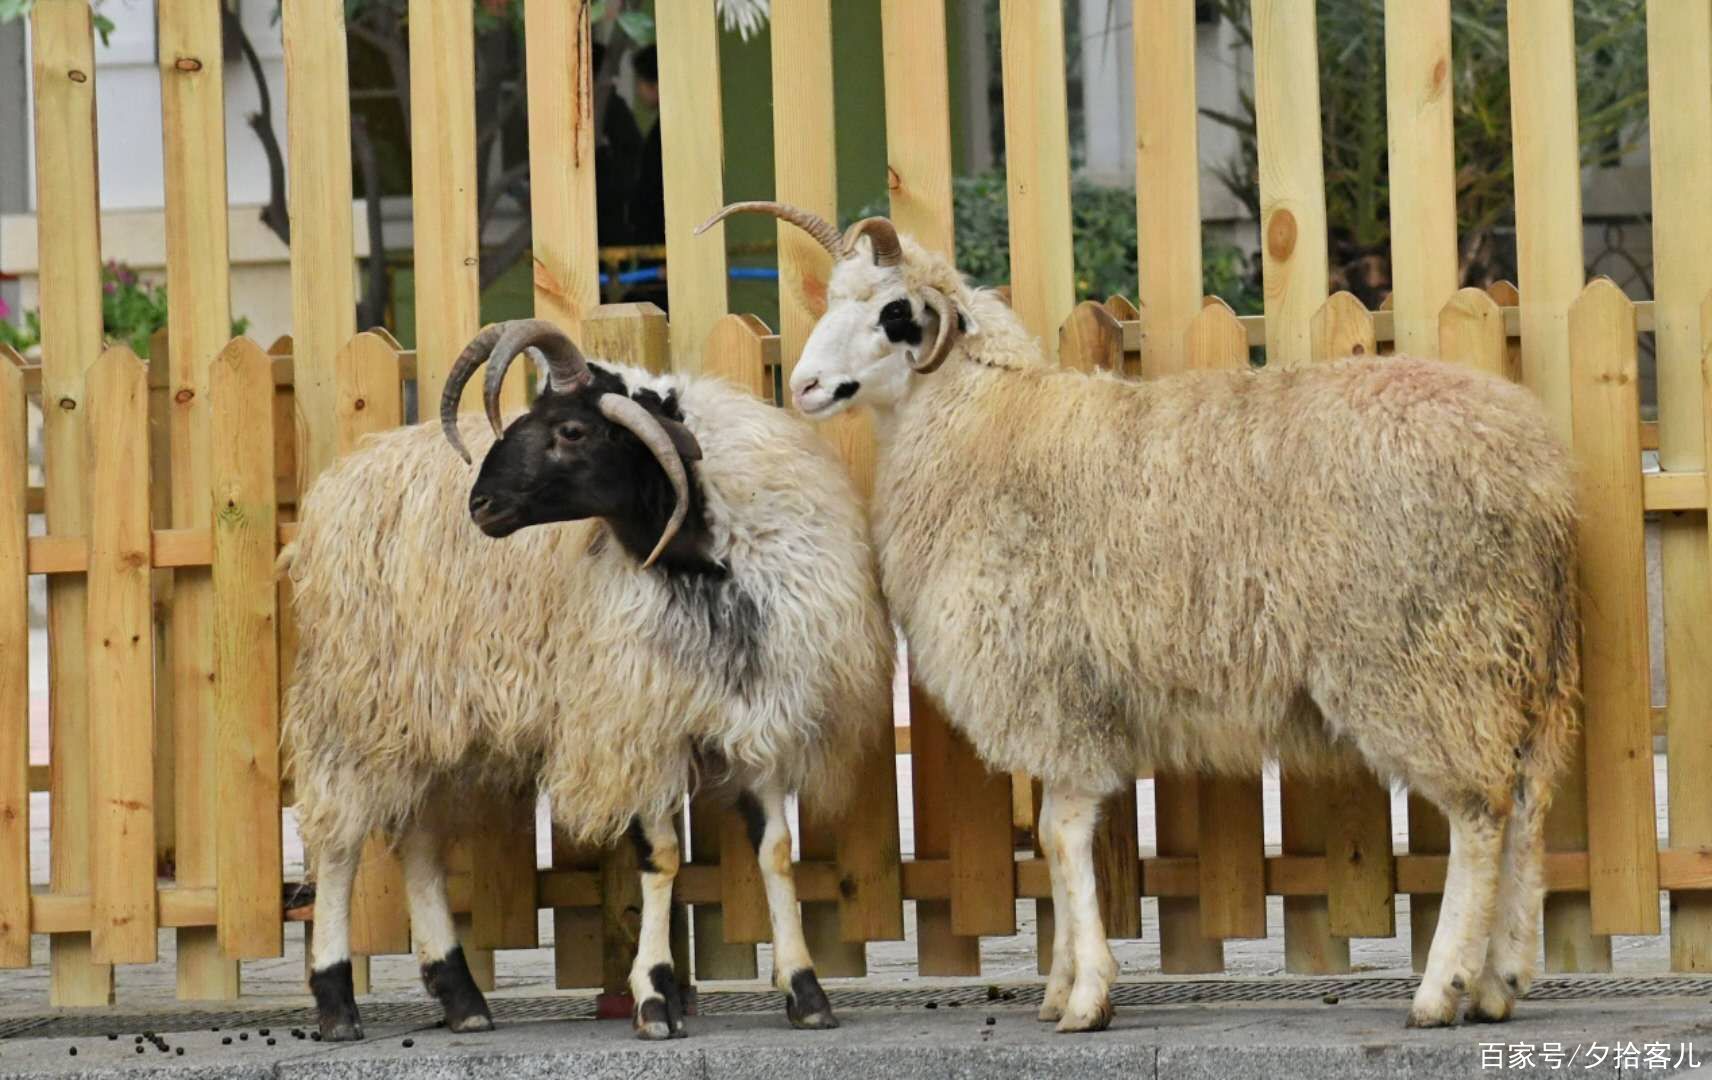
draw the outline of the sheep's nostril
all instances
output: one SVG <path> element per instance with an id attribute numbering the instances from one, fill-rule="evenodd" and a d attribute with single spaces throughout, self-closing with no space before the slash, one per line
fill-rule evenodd
<path id="1" fill-rule="evenodd" d="M 815 379 L 810 381 L 796 392 L 799 397 L 805 396 L 819 387 L 819 380 Z"/>
<path id="2" fill-rule="evenodd" d="M 489 496 L 472 494 L 469 501 L 469 509 L 472 516 L 478 516 L 491 509 L 492 501 Z"/>

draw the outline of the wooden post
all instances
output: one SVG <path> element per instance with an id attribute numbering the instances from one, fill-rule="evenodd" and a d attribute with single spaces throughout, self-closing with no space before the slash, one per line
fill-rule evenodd
<path id="1" fill-rule="evenodd" d="M 1705 211 L 1712 202 L 1712 97 L 1701 92 L 1712 80 L 1712 8 L 1650 0 L 1647 13 L 1652 176 L 1655 340 L 1657 346 L 1660 466 L 1667 472 L 1705 470 L 1709 434 L 1700 362 L 1708 341 L 1701 316 L 1712 284 L 1712 265 L 1705 256 L 1712 243 L 1712 219 Z M 1712 846 L 1712 801 L 1705 797 L 1704 778 L 1712 773 L 1712 674 L 1702 662 L 1712 621 L 1712 574 L 1709 570 L 1707 522 L 1699 513 L 1671 512 L 1660 517 L 1667 696 L 1670 843 L 1677 848 Z M 1683 891 L 1671 893 L 1671 967 L 1680 971 L 1712 971 L 1712 893 Z"/>
<path id="2" fill-rule="evenodd" d="M 1211 939 L 1266 937 L 1263 807 L 1260 777 L 1201 776 L 1197 784 L 1199 831 L 1199 890 L 1201 931 Z M 1188 363 L 1196 370 L 1246 370 L 1248 366 L 1247 334 L 1224 301 L 1213 299 L 1199 311 L 1188 332 Z"/>
<path id="3" fill-rule="evenodd" d="M 181 0 L 161 5 L 158 38 L 162 101 L 167 234 L 166 246 L 172 442 L 172 518 L 175 528 L 209 526 L 209 370 L 230 332 L 221 10 L 217 3 Z M 209 887 L 218 883 L 217 842 L 222 808 L 217 797 L 218 777 L 212 593 L 208 568 L 188 567 L 174 571 L 173 678 L 176 878 L 181 887 Z M 230 999 L 239 993 L 239 969 L 229 956 L 222 956 L 214 927 L 187 927 L 178 929 L 178 997 L 194 1000 Z"/>
<path id="4" fill-rule="evenodd" d="M 1385 19 L 1391 219 L 1411 226 L 1392 230 L 1393 298 L 1396 324 L 1395 351 L 1418 356 L 1437 356 L 1441 311 L 1457 285 L 1458 254 L 1456 230 L 1449 0 L 1386 0 Z M 1448 825 L 1434 805 L 1412 794 L 1408 802 L 1410 850 L 1417 853 L 1448 854 Z M 1410 899 L 1411 939 L 1416 969 L 1421 970 L 1437 924 L 1440 896 L 1417 894 Z"/>
<path id="5" fill-rule="evenodd" d="M 1192 5 L 1169 3 L 1144 3 L 1133 7 L 1133 30 L 1137 148 L 1137 207 L 1139 262 L 1139 305 L 1148 312 L 1150 335 L 1139 359 L 1139 372 L 1148 378 L 1188 368 L 1188 335 L 1202 305 L 1202 282 L 1195 70 L 1196 33 Z M 1157 900 L 1162 968 L 1171 975 L 1223 970 L 1223 943 L 1203 935 L 1199 902 L 1193 898 L 1161 898 Z M 1192 857 L 1197 854 L 1200 833 L 1196 776 L 1166 772 L 1155 773 L 1154 792 L 1158 855 Z"/>
<path id="6" fill-rule="evenodd" d="M 409 27 L 411 65 L 413 214 L 416 255 L 417 369 L 418 403 L 424 414 L 436 408 L 450 363 L 479 328 L 480 245 L 476 199 L 473 5 L 411 0 Z M 507 824 L 469 842 L 467 854 L 475 880 L 484 884 L 472 893 L 472 913 L 463 932 L 467 952 L 503 948 L 533 948 L 536 944 L 534 814 L 506 814 Z M 501 405 L 509 410 L 524 404 L 527 369 L 520 368 L 507 379 Z M 493 964 L 489 956 L 470 959 L 478 976 Z"/>
<path id="7" fill-rule="evenodd" d="M 596 125 L 592 112 L 589 6 L 583 2 L 557 0 L 525 6 L 532 235 L 533 286 L 535 315 L 555 322 L 576 338 L 583 319 L 600 303 L 595 166 Z"/>
<path id="8" fill-rule="evenodd" d="M 280 797 L 279 706 L 275 566 L 277 506 L 271 431 L 274 391 L 271 358 L 250 340 L 239 337 L 223 350 L 210 371 L 212 571 L 217 733 L 218 879 L 216 926 L 220 949 L 228 958 L 257 959 L 280 956 L 283 948 L 279 890 L 283 874 Z"/>
<path id="9" fill-rule="evenodd" d="M 394 428 L 402 424 L 402 395 L 398 357 L 393 344 L 379 333 L 367 332 L 352 336 L 334 355 L 330 368 L 332 396 L 328 404 L 331 430 L 326 433 L 336 454 L 342 456 L 354 450 L 364 436 Z M 366 973 L 368 956 L 411 952 L 409 925 L 401 862 L 380 836 L 372 834 L 365 843 L 353 890 L 350 924 L 353 963 Z"/>
<path id="10" fill-rule="evenodd" d="M 1543 400 L 1554 429 L 1565 445 L 1574 445 L 1570 401 L 1568 314 L 1584 283 L 1574 28 L 1571 0 L 1537 0 L 1508 7 L 1508 22 L 1523 382 Z M 1545 957 L 1547 971 L 1610 970 L 1610 942 L 1593 932 L 1591 907 L 1586 893 L 1550 893 L 1545 902 Z M 1548 819 L 1546 841 L 1550 852 L 1576 852 L 1588 850 L 1585 737 L 1578 737 L 1575 754 L 1560 781 Z"/>
<path id="11" fill-rule="evenodd" d="M 1327 895 L 1323 909 L 1312 898 L 1286 897 L 1287 926 L 1292 903 L 1296 902 L 1297 948 L 1293 955 L 1287 946 L 1287 964 L 1294 956 L 1294 970 L 1325 973 L 1349 970 L 1349 938 L 1353 936 L 1391 937 L 1395 932 L 1395 883 L 1390 790 L 1363 767 L 1356 774 L 1323 784 L 1322 798 L 1297 800 L 1296 813 L 1283 816 L 1285 851 L 1325 854 L 1327 871 Z M 1351 293 L 1340 292 L 1331 296 L 1315 315 L 1310 328 L 1313 358 L 1318 362 L 1356 355 L 1377 355 L 1372 316 Z"/>
<path id="12" fill-rule="evenodd" d="M 954 890 L 950 901 L 916 901 L 918 967 L 923 975 L 964 975 L 980 973 L 979 934 L 1014 934 L 1014 884 L 1008 777 L 993 778 L 964 736 L 954 730 L 929 695 L 912 683 L 909 698 L 916 858 L 951 858 Z M 886 86 L 888 180 L 891 220 L 930 250 L 955 258 L 947 35 L 943 6 L 883 0 L 881 13 Z"/>
<path id="13" fill-rule="evenodd" d="M 348 66 L 343 4 L 338 0 L 291 0 L 282 6 L 289 145 L 289 209 L 293 223 L 316 223 L 296 230 L 291 250 L 294 349 L 293 364 L 300 496 L 309 491 L 315 478 L 342 453 L 337 408 L 336 357 L 356 332 Z M 370 925 L 402 928 L 402 951 L 409 951 L 401 865 L 383 846 L 371 840 L 365 847 L 353 894 L 352 947 L 399 943 L 382 941 L 385 932 L 370 934 Z M 359 991 L 367 986 L 369 953 L 357 947 L 351 960 Z"/>
<path id="14" fill-rule="evenodd" d="M 1103 804 L 1094 839 L 1094 852 L 1103 927 L 1108 938 L 1136 938 L 1141 936 L 1139 830 L 1137 796 L 1133 781 L 1127 789 L 1111 796 Z M 1059 332 L 1059 357 L 1064 366 L 1086 372 L 1100 370 L 1121 374 L 1123 359 L 1122 327 L 1103 305 L 1093 300 L 1077 304 Z M 1050 939 L 1042 939 L 1042 949 L 1049 952 Z"/>
<path id="15" fill-rule="evenodd" d="M 904 936 L 894 747 L 888 741 L 877 744 L 859 768 L 861 777 L 855 798 L 841 822 L 820 821 L 812 811 L 800 814 L 800 848 L 805 858 L 835 857 L 844 887 L 836 903 L 804 903 L 804 932 L 822 974 L 859 974 L 865 972 L 865 941 Z M 836 219 L 837 205 L 831 0 L 801 0 L 775 8 L 771 30 L 774 95 L 775 187 L 778 198 Z M 805 233 L 781 222 L 777 228 L 780 253 L 780 366 L 787 381 L 809 333 L 824 310 L 831 256 Z M 823 431 L 839 449 L 864 495 L 869 494 L 874 450 L 866 417 L 844 417 Z"/>
<path id="16" fill-rule="evenodd" d="M 8 346 L 0 346 L 0 968 L 30 967 L 30 934 L 29 639 L 26 490 L 28 485 L 27 406 L 20 359 Z"/>
<path id="17" fill-rule="evenodd" d="M 1653 781 L 1642 485 L 1635 463 L 1640 460 L 1638 385 L 1634 304 L 1607 278 L 1592 281 L 1569 311 L 1573 413 L 1579 484 L 1581 584 L 1584 596 L 1582 689 L 1588 761 L 1598 763 L 1597 778 L 1588 782 L 1589 878 L 1595 934 L 1656 934 L 1660 932 L 1656 820 Z"/>
<path id="18" fill-rule="evenodd" d="M 107 351 L 89 372 L 90 491 L 87 650 L 90 667 L 88 701 L 95 728 L 92 732 L 92 932 L 94 958 L 100 963 L 152 963 L 156 958 L 156 892 L 154 872 L 152 625 L 150 586 L 152 534 L 149 521 L 146 369 L 129 349 L 121 346 Z"/>
<path id="19" fill-rule="evenodd" d="M 1508 346 L 1502 310 L 1489 294 L 1477 288 L 1464 288 L 1456 291 L 1446 303 L 1439 317 L 1437 356 L 1446 361 L 1465 364 L 1515 381 L 1519 373 L 1510 370 L 1507 360 Z"/>
<path id="20" fill-rule="evenodd" d="M 56 240 L 40 247 L 44 479 L 48 535 L 82 536 L 87 530 L 86 466 L 87 444 L 86 372 L 102 351 L 99 218 L 95 148 L 95 75 L 90 7 L 81 3 L 37 4 L 31 11 L 38 231 Z M 91 737 L 87 695 L 86 580 L 75 575 L 54 575 L 48 581 L 48 629 L 50 649 L 50 816 L 50 879 L 53 892 L 71 895 L 90 892 Z M 52 936 L 50 1003 L 56 1007 L 111 1004 L 113 988 L 111 966 L 94 961 L 88 932 L 71 932 Z"/>
<path id="21" fill-rule="evenodd" d="M 701 369 L 700 350 L 717 320 L 728 311 L 724 224 L 697 238 L 692 231 L 723 205 L 723 157 L 718 26 L 714 0 L 679 0 L 668 17 L 657 21 L 660 80 L 660 117 L 664 180 L 664 203 L 668 259 L 672 271 L 667 280 L 671 319 L 671 362 L 674 369 L 693 373 Z"/>
<path id="22" fill-rule="evenodd" d="M 1039 341 L 1048 358 L 1056 360 L 1057 332 L 1075 304 L 1071 223 L 1063 13 L 1061 5 L 1030 0 L 1000 0 L 1004 98 L 1013 106 L 1004 110 L 1009 214 L 1009 248 L 1012 253 L 1011 303 L 1025 326 Z"/>

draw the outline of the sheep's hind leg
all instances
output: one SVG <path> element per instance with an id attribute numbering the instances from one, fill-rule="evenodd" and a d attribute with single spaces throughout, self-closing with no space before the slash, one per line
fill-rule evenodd
<path id="1" fill-rule="evenodd" d="M 1533 977 L 1539 949 L 1539 931 L 1544 893 L 1543 838 L 1545 811 L 1550 795 L 1549 784 L 1529 778 L 1522 784 L 1517 802 L 1505 830 L 1497 912 L 1483 969 L 1475 983 L 1465 1015 L 1470 1022 L 1499 1022 L 1509 1019 L 1517 997 L 1527 992 Z"/>
<path id="2" fill-rule="evenodd" d="M 641 818 L 633 820 L 630 834 L 637 851 L 642 880 L 642 912 L 638 949 L 628 981 L 635 1002 L 634 1027 L 638 1038 L 653 1040 L 684 1037 L 685 1002 L 674 973 L 670 947 L 670 911 L 673 883 L 680 866 L 680 847 L 670 816 L 648 821 Z"/>
<path id="3" fill-rule="evenodd" d="M 484 997 L 474 981 L 457 938 L 447 896 L 441 837 L 435 830 L 418 824 L 405 834 L 402 847 L 403 867 L 412 928 L 424 987 L 441 1003 L 447 1028 L 455 1032 L 476 1032 L 492 1030 L 494 1022 Z"/>
<path id="4" fill-rule="evenodd" d="M 1106 940 L 1098 904 L 1092 848 L 1099 803 L 1096 797 L 1055 787 L 1049 794 L 1053 802 L 1051 846 L 1056 847 L 1058 862 L 1063 869 L 1065 902 L 1072 919 L 1070 935 L 1074 956 L 1074 982 L 1056 1030 L 1060 1032 L 1098 1031 L 1108 1027 L 1113 1016 L 1109 988 L 1116 978 L 1117 964 Z"/>
<path id="5" fill-rule="evenodd" d="M 1472 811 L 1445 806 L 1452 827 L 1451 850 L 1443 903 L 1422 981 L 1413 1002 L 1408 1021 L 1409 1027 L 1440 1027 L 1454 1023 L 1459 1001 L 1483 966 L 1494 921 L 1505 820 L 1485 810 Z"/>
<path id="6" fill-rule="evenodd" d="M 363 1033 L 355 1000 L 349 943 L 350 902 L 361 847 L 359 843 L 339 845 L 326 844 L 316 854 L 316 902 L 311 953 L 310 988 L 316 1002 L 320 1036 L 327 1041 L 360 1041 Z"/>
<path id="7" fill-rule="evenodd" d="M 756 794 L 743 793 L 738 805 L 746 820 L 751 841 L 755 846 L 767 896 L 772 930 L 775 986 L 787 995 L 787 1016 L 792 1026 L 801 1029 L 830 1029 L 838 1026 L 829 1001 L 816 976 L 804 936 L 792 870 L 792 840 L 785 812 L 785 792 L 771 787 Z"/>
<path id="8" fill-rule="evenodd" d="M 1055 804 L 1051 794 L 1043 797 L 1036 826 L 1041 847 L 1047 859 L 1052 893 L 1052 908 L 1054 932 L 1050 972 L 1037 1019 L 1046 1022 L 1056 1022 L 1061 1019 L 1068 1003 L 1075 975 L 1074 950 L 1072 938 L 1073 912 L 1069 903 L 1065 886 L 1067 870 L 1061 857 L 1062 847 L 1057 834 L 1054 816 Z"/>

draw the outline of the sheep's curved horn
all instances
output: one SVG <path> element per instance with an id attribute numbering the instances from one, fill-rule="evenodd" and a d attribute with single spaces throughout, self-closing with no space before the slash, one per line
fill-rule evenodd
<path id="1" fill-rule="evenodd" d="M 895 226 L 887 218 L 876 216 L 863 219 L 853 224 L 844 234 L 843 241 L 846 255 L 855 254 L 857 240 L 866 235 L 871 241 L 875 265 L 879 267 L 890 267 L 898 265 L 902 258 L 901 246 Z"/>
<path id="2" fill-rule="evenodd" d="M 449 372 L 441 397 L 441 428 L 450 443 L 468 463 L 470 458 L 457 427 L 457 412 L 463 389 L 479 365 L 490 363 L 484 386 L 484 409 L 496 436 L 503 432 L 498 396 L 508 367 L 518 353 L 528 348 L 534 361 L 545 364 L 549 387 L 558 392 L 569 392 L 591 380 L 584 357 L 574 342 L 552 323 L 534 319 L 509 321 L 485 327 L 462 351 Z"/>
<path id="3" fill-rule="evenodd" d="M 469 342 L 456 359 L 448 373 L 441 396 L 441 420 L 443 433 L 450 444 L 468 464 L 472 460 L 462 440 L 457 421 L 458 406 L 464 388 L 475 371 L 487 358 L 502 335 L 505 328 L 503 323 L 485 327 Z"/>
<path id="4" fill-rule="evenodd" d="M 912 352 L 909 361 L 913 370 L 925 375 L 936 370 L 944 363 L 952 348 L 962 336 L 956 305 L 942 292 L 936 288 L 929 286 L 923 289 L 924 303 L 935 311 L 939 324 L 935 340 L 926 358 L 918 362 Z"/>
<path id="5" fill-rule="evenodd" d="M 642 565 L 644 569 L 653 565 L 683 524 L 689 510 L 689 483 L 687 469 L 671 437 L 659 420 L 639 403 L 622 394 L 608 393 L 598 399 L 597 408 L 607 419 L 631 432 L 648 448 L 665 472 L 675 494 L 674 508 L 654 548 Z"/>
<path id="6" fill-rule="evenodd" d="M 740 212 L 754 212 L 765 213 L 803 229 L 826 249 L 836 261 L 847 254 L 842 238 L 834 225 L 812 211 L 780 202 L 759 200 L 738 202 L 726 205 L 695 230 L 695 235 L 700 235 L 727 217 Z"/>

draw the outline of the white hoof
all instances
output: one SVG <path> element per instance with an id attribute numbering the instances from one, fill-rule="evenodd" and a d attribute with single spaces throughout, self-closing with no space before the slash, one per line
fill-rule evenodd
<path id="1" fill-rule="evenodd" d="M 1107 987 L 1103 982 L 1091 979 L 1077 982 L 1055 1030 L 1061 1033 L 1101 1031 L 1108 1027 L 1113 1017 L 1113 1011 Z"/>

